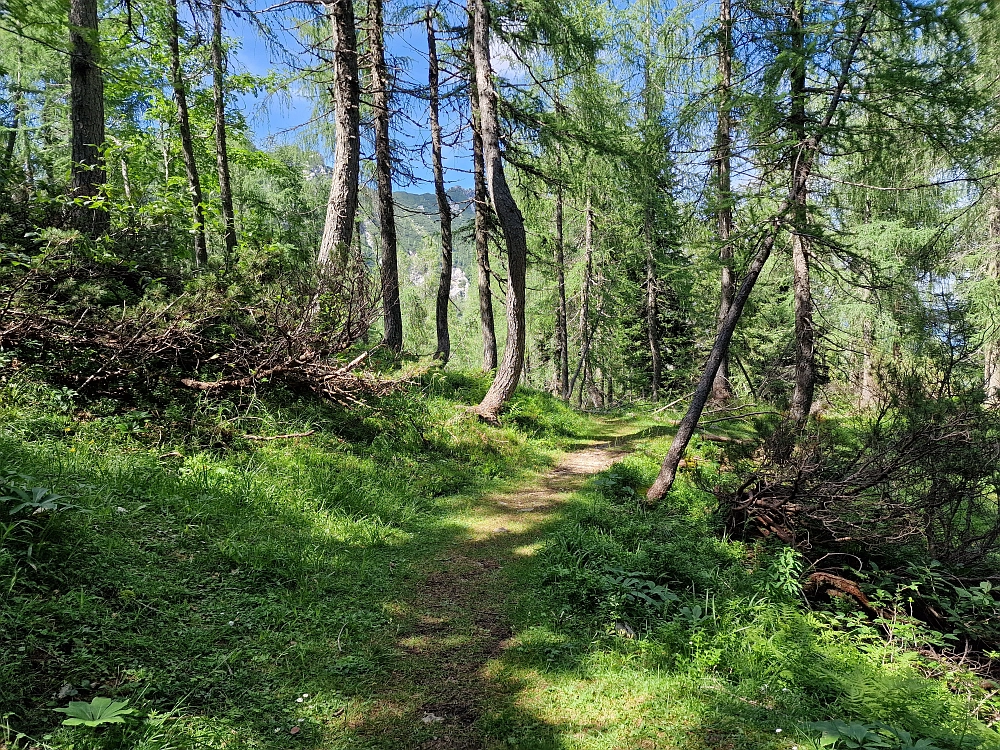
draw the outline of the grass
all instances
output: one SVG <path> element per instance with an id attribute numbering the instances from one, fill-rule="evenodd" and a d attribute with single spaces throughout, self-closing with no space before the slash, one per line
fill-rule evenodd
<path id="1" fill-rule="evenodd" d="M 883 723 L 946 750 L 1000 747 L 1000 735 L 983 723 L 1000 714 L 992 687 L 964 671 L 920 657 L 911 647 L 927 634 L 898 632 L 892 641 L 852 608 L 807 609 L 799 595 L 802 572 L 796 557 L 778 547 L 738 543 L 722 534 L 714 496 L 702 488 L 730 480 L 716 472 L 723 458 L 717 442 L 696 441 L 676 492 L 655 510 L 639 503 L 673 430 L 642 413 L 597 420 L 576 414 L 540 392 L 519 393 L 502 428 L 487 427 L 463 415 L 487 387 L 479 377 L 434 373 L 418 389 L 350 413 L 293 399 L 170 402 L 168 406 L 74 405 L 72 395 L 38 386 L 22 375 L 0 386 L 0 479 L 9 487 L 43 487 L 78 507 L 13 518 L 0 552 L 0 747 L 106 750 L 113 748 L 505 748 L 577 750 L 656 748 L 736 750 L 818 747 L 817 720 L 859 721 L 874 733 Z M 520 498 L 561 453 L 601 439 L 620 442 L 634 453 L 582 487 L 565 485 L 566 502 L 548 513 L 523 514 L 496 503 L 496 497 Z M 125 700 L 140 712 L 124 725 L 64 728 L 55 708 L 99 695 Z M 255 442 L 244 436 L 310 432 L 308 437 Z M 731 436 L 750 437 L 748 425 L 735 424 Z M 902 740 L 861 747 L 908 747 Z"/>
<path id="2" fill-rule="evenodd" d="M 417 395 L 402 395 L 359 414 L 296 404 L 196 402 L 174 410 L 99 414 L 75 409 L 67 396 L 19 382 L 0 396 L 0 469 L 19 474 L 8 483 L 49 488 L 80 507 L 54 513 L 34 535 L 16 528 L 0 560 L 0 699 L 9 742 L 21 732 L 34 744 L 55 747 L 358 747 L 357 728 L 378 703 L 380 687 L 392 672 L 394 608 L 423 562 L 464 529 L 459 520 L 482 488 L 507 483 L 548 462 L 557 446 L 582 436 L 591 425 L 554 402 L 527 393 L 517 404 L 519 427 L 489 428 L 462 416 L 461 406 L 482 395 L 482 379 L 434 376 Z M 95 730 L 61 728 L 53 708 L 100 694 L 126 698 L 150 717 L 146 722 Z M 304 439 L 249 442 L 238 435 L 301 432 L 317 428 L 317 434 Z"/>
<path id="3" fill-rule="evenodd" d="M 716 498 L 705 489 L 728 479 L 716 474 L 720 451 L 715 443 L 696 441 L 689 466 L 669 500 L 653 510 L 637 503 L 637 496 L 654 478 L 668 441 L 655 428 L 641 433 L 635 452 L 571 499 L 562 515 L 547 531 L 545 548 L 511 570 L 523 595 L 515 643 L 503 654 L 497 669 L 522 688 L 519 707 L 549 729 L 549 742 L 524 737 L 512 746 L 597 750 L 620 748 L 819 748 L 820 722 L 836 720 L 866 725 L 870 744 L 848 745 L 843 737 L 835 747 L 908 747 L 906 736 L 940 748 L 1000 748 L 1000 734 L 985 725 L 999 716 L 994 684 L 919 654 L 913 648 L 934 634 L 907 631 L 901 622 L 892 640 L 846 603 L 816 610 L 802 606 L 801 568 L 783 547 L 744 544 L 725 538 L 718 516 Z M 500 714 L 494 721 L 511 723 Z"/>

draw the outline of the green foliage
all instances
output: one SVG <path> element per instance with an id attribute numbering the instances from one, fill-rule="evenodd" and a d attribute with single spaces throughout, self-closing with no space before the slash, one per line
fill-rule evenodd
<path id="1" fill-rule="evenodd" d="M 909 733 L 903 730 L 879 723 L 871 725 L 855 722 L 846 723 L 841 721 L 814 722 L 809 724 L 809 728 L 822 733 L 817 747 L 835 749 L 840 748 L 855 748 L 863 750 L 883 748 L 895 750 L 943 750 L 930 739 L 926 738 L 914 740 Z"/>
<path id="2" fill-rule="evenodd" d="M 68 707 L 52 709 L 65 714 L 70 717 L 63 721 L 63 726 L 81 726 L 96 727 L 106 724 L 118 724 L 125 723 L 127 717 L 134 713 L 134 709 L 124 708 L 128 705 L 128 701 L 114 701 L 110 698 L 102 697 L 96 697 L 90 702 L 73 701 L 69 703 Z"/>

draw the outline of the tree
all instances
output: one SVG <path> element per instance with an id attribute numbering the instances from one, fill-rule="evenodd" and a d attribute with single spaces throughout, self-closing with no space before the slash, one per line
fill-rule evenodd
<path id="1" fill-rule="evenodd" d="M 428 8 L 425 17 L 428 47 L 428 81 L 429 111 L 434 182 L 438 208 L 441 239 L 441 268 L 436 300 L 436 321 L 437 343 L 435 357 L 446 364 L 451 354 L 451 345 L 448 321 L 453 259 L 451 205 L 445 186 L 442 158 L 442 139 L 439 112 L 440 95 L 439 88 L 439 67 L 432 9 Z"/>
<path id="2" fill-rule="evenodd" d="M 523 217 L 507 183 L 500 149 L 498 103 L 496 90 L 493 83 L 489 41 L 489 12 L 486 0 L 471 0 L 473 33 L 472 38 L 472 53 L 476 75 L 476 86 L 480 109 L 483 149 L 484 172 L 489 196 L 503 234 L 507 251 L 508 278 L 506 308 L 507 326 L 507 338 L 503 356 L 489 390 L 475 411 L 483 420 L 496 421 L 500 411 L 515 392 L 524 362 L 526 325 L 525 310 L 527 243 Z"/>
<path id="3" fill-rule="evenodd" d="M 197 266 L 207 266 L 208 258 L 202 192 L 194 149 L 186 92 L 181 62 L 180 47 L 180 26 L 177 10 L 177 0 L 168 0 L 169 21 L 168 38 L 170 53 L 171 81 L 176 105 L 183 158 L 192 209 L 194 241 L 194 261 Z"/>
<path id="4" fill-rule="evenodd" d="M 720 279 L 720 302 L 716 328 L 721 327 L 731 306 L 735 288 L 733 269 L 733 200 L 731 180 L 732 164 L 732 126 L 731 97 L 733 66 L 733 24 L 731 0 L 720 0 L 719 27 L 717 50 L 719 85 L 714 151 L 716 188 L 715 201 L 715 218 L 721 268 Z M 715 377 L 711 399 L 724 404 L 732 397 L 732 388 L 729 378 L 729 353 L 727 349 Z"/>
<path id="5" fill-rule="evenodd" d="M 71 181 L 70 194 L 77 202 L 71 213 L 71 223 L 97 237 L 106 232 L 108 227 L 108 216 L 105 210 L 88 204 L 99 199 L 106 180 L 106 173 L 101 151 L 105 141 L 104 81 L 103 77 L 97 7 L 97 0 L 71 0 L 69 10 L 70 38 L 71 49 L 70 64 Z"/>
<path id="6" fill-rule="evenodd" d="M 320 271 L 330 277 L 346 269 L 353 236 L 357 206 L 360 163 L 360 86 L 354 10 L 352 0 L 332 0 L 325 5 L 330 22 L 335 73 L 333 86 L 336 130 L 335 139 L 335 159 L 324 227 L 317 263 Z"/>
<path id="7" fill-rule="evenodd" d="M 222 11 L 222 0 L 212 0 L 212 30 L 211 55 L 213 78 L 213 99 L 215 115 L 214 125 L 216 146 L 217 165 L 223 223 L 223 239 L 227 268 L 234 255 L 238 241 L 236 230 L 226 132 L 226 100 L 225 81 L 226 67 L 222 39 L 223 26 Z"/>
<path id="8" fill-rule="evenodd" d="M 392 162 L 390 138 L 390 120 L 389 107 L 390 101 L 389 80 L 385 57 L 383 11 L 383 0 L 369 0 L 369 13 L 372 96 L 375 131 L 375 159 L 378 211 L 381 242 L 381 291 L 384 325 L 383 343 L 391 352 L 400 353 L 403 343 L 403 329 L 400 299 L 397 242 L 395 223 L 395 207 L 392 192 Z"/>
<path id="9" fill-rule="evenodd" d="M 474 68 L 470 82 L 471 125 L 473 145 L 474 202 L 475 202 L 474 239 L 477 260 L 480 326 L 483 343 L 483 369 L 488 372 L 497 368 L 497 348 L 491 287 L 492 275 L 490 267 L 488 237 L 489 214 L 490 210 L 486 185 L 480 107 Z"/>

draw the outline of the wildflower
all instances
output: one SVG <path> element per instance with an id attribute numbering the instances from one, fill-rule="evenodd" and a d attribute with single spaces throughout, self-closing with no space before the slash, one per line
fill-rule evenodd
<path id="1" fill-rule="evenodd" d="M 780 728 L 778 728 L 774 731 L 777 733 L 781 733 L 782 731 L 782 729 Z"/>
<path id="2" fill-rule="evenodd" d="M 298 703 L 302 703 L 304 699 L 300 697 L 296 699 L 297 704 Z"/>

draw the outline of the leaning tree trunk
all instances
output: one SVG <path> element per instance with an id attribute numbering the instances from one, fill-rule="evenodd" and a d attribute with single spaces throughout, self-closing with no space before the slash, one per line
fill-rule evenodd
<path id="1" fill-rule="evenodd" d="M 493 84 L 489 42 L 489 18 L 486 0 L 472 0 L 473 12 L 473 39 L 472 48 L 475 64 L 481 115 L 485 173 L 488 191 L 505 240 L 508 259 L 508 281 L 506 311 L 508 333 L 504 353 L 490 388 L 475 411 L 485 420 L 495 422 L 500 411 L 515 392 L 524 362 L 525 344 L 525 292 L 527 257 L 527 243 L 523 217 L 509 188 L 504 171 L 500 149 L 497 94 Z"/>
<path id="2" fill-rule="evenodd" d="M 334 53 L 335 79 L 333 88 L 335 109 L 335 161 L 323 233 L 317 263 L 321 272 L 330 280 L 347 271 L 357 208 L 360 161 L 360 90 L 355 20 L 352 0 L 332 0 L 325 5 L 330 20 Z"/>
<path id="3" fill-rule="evenodd" d="M 789 418 L 800 428 L 805 425 L 810 413 L 814 397 L 815 383 L 815 340 L 810 275 L 810 240 L 808 234 L 807 182 L 809 173 L 802 147 L 799 145 L 792 153 L 790 178 L 796 200 L 792 207 L 793 229 L 792 248 L 795 332 L 796 350 L 794 387 Z M 804 15 L 804 0 L 793 0 L 790 7 L 790 21 L 795 64 L 791 73 L 791 108 L 790 124 L 798 144 L 805 144 L 806 128 L 806 77 Z"/>
<path id="4" fill-rule="evenodd" d="M 213 74 L 213 95 L 215 115 L 215 133 L 217 164 L 223 224 L 223 236 L 227 269 L 234 256 L 238 241 L 236 232 L 232 190 L 227 146 L 225 100 L 225 78 L 226 68 L 222 40 L 223 25 L 222 14 L 222 0 L 212 0 L 212 9 L 213 31 L 211 49 L 211 58 Z"/>
<path id="5" fill-rule="evenodd" d="M 727 350 L 733 333 L 752 290 L 772 251 L 779 228 L 794 207 L 805 202 L 804 191 L 817 153 L 839 108 L 856 55 L 873 16 L 875 7 L 869 7 L 858 26 L 849 51 L 842 61 L 841 72 L 822 121 L 811 135 L 803 139 L 799 146 L 799 179 L 794 181 L 787 196 L 778 208 L 736 293 L 723 324 L 720 328 L 701 377 L 688 409 L 680 423 L 657 478 L 645 496 L 650 503 L 664 499 L 673 484 L 680 461 L 693 434 L 711 392 L 716 373 Z"/>
<path id="6" fill-rule="evenodd" d="M 190 194 L 194 227 L 194 259 L 196 266 L 205 266 L 208 260 L 202 194 L 195 156 L 180 56 L 179 44 L 180 26 L 178 18 L 176 0 L 167 0 L 170 13 L 170 37 L 169 42 L 171 61 L 171 81 L 178 112 L 178 118 L 183 160 Z"/>
<path id="7" fill-rule="evenodd" d="M 392 352 L 398 353 L 402 350 L 403 336 L 399 284 L 397 240 L 394 215 L 394 203 L 392 191 L 392 165 L 389 130 L 390 124 L 389 107 L 390 103 L 389 80 L 385 57 L 383 11 L 383 0 L 369 0 L 371 71 L 375 145 L 375 162 L 378 209 L 381 239 L 381 295 L 383 306 L 384 328 L 383 344 Z"/>
<path id="8" fill-rule="evenodd" d="M 446 363 L 450 357 L 451 346 L 448 319 L 453 260 L 451 207 L 445 186 L 442 158 L 442 139 L 439 118 L 439 68 L 432 12 L 429 8 L 425 17 L 428 46 L 428 67 L 429 101 L 433 173 L 440 222 L 442 262 L 436 302 L 436 318 L 437 348 L 434 357 Z"/>
<path id="9" fill-rule="evenodd" d="M 488 372 L 497 368 L 497 348 L 491 286 L 492 274 L 490 267 L 488 239 L 488 215 L 489 209 L 484 167 L 484 162 L 479 99 L 476 89 L 475 73 L 473 72 L 470 88 L 470 100 L 472 116 L 473 158 L 475 214 L 474 225 L 475 242 L 478 270 L 478 284 L 481 332 L 483 341 L 483 369 Z"/>
<path id="10" fill-rule="evenodd" d="M 108 215 L 104 210 L 86 205 L 89 201 L 99 198 L 106 176 L 101 150 L 105 140 L 105 119 L 103 75 L 101 67 L 97 0 L 70 0 L 69 16 L 71 53 L 70 58 L 71 195 L 77 202 L 71 210 L 69 218 L 73 225 L 95 237 L 105 233 L 108 228 Z"/>
<path id="11" fill-rule="evenodd" d="M 720 84 L 715 147 L 716 175 L 716 218 L 717 234 L 720 245 L 719 257 L 721 265 L 720 304 L 716 327 L 721 329 L 735 292 L 735 283 L 733 269 L 733 246 L 731 240 L 733 232 L 733 199 L 731 185 L 732 131 L 731 93 L 732 81 L 732 60 L 733 54 L 731 0 L 720 0 L 720 33 L 718 45 L 718 64 Z M 729 372 L 729 357 L 728 350 L 723 358 L 713 384 L 712 399 L 723 404 L 733 398 Z"/>
<path id="12" fill-rule="evenodd" d="M 557 372 L 560 397 L 564 400 L 568 400 L 570 396 L 569 385 L 569 361 L 567 319 L 568 315 L 567 307 L 565 275 L 563 198 L 563 190 L 561 185 L 557 188 L 555 208 L 555 227 L 554 260 L 556 271 L 557 283 L 556 335 L 557 343 Z"/>

